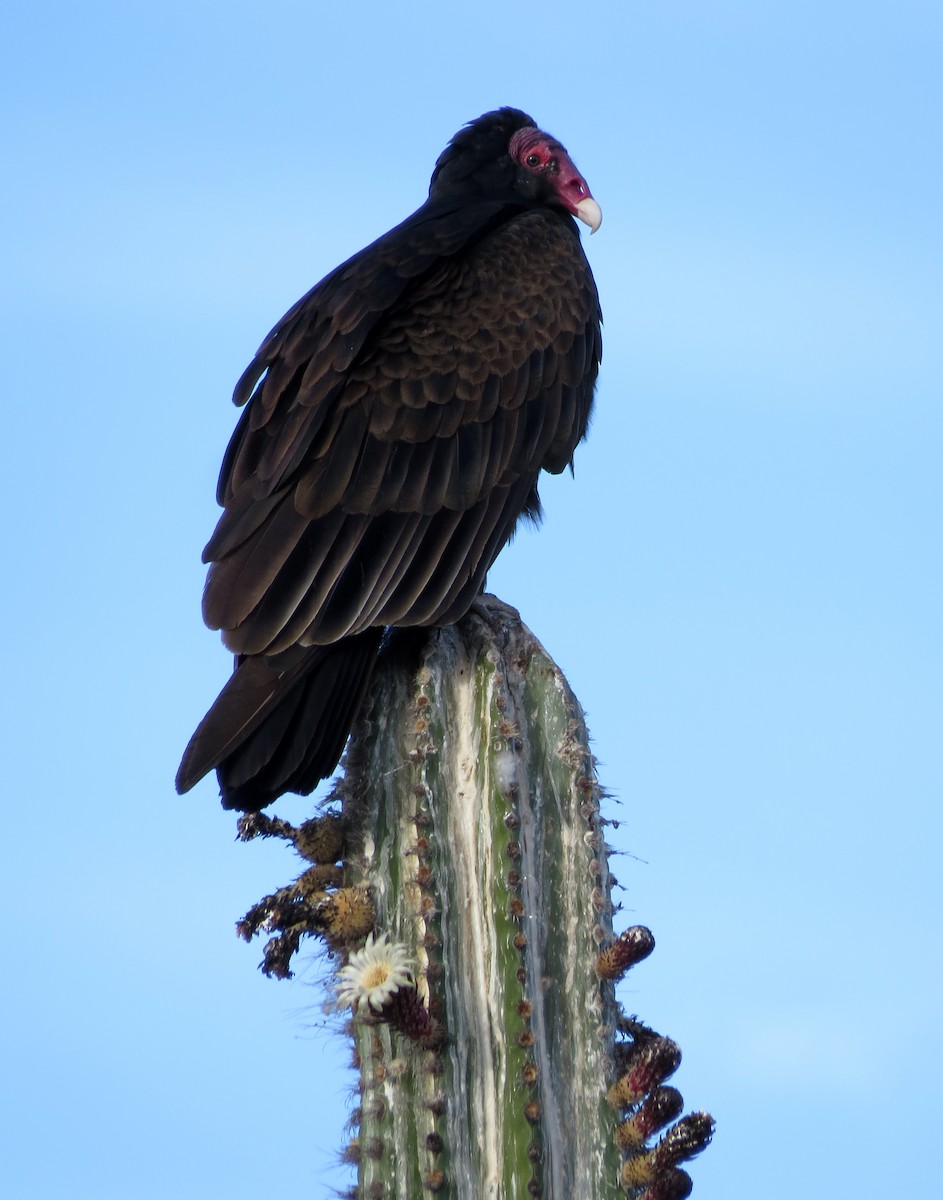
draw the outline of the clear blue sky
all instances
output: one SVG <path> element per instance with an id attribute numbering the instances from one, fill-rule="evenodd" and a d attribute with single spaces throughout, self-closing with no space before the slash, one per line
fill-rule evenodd
<path id="1" fill-rule="evenodd" d="M 19 5 L 4 18 L 2 268 L 5 559 L 3 935 L 1 1190 L 13 1200 L 263 1200 L 276 1192 L 325 1199 L 348 1179 L 337 1158 L 350 1099 L 344 1040 L 325 1027 L 316 958 L 293 985 L 264 981 L 232 922 L 295 869 L 280 846 L 238 846 L 210 781 L 182 800 L 171 789 L 180 750 L 229 670 L 229 658 L 200 623 L 201 549 L 215 521 L 214 478 L 234 420 L 230 389 L 268 327 L 321 275 L 421 203 L 436 156 L 461 123 L 501 103 L 523 107 L 567 145 L 606 213 L 588 248 L 606 312 L 606 352 L 594 427 L 575 474 L 547 485 L 545 529 L 518 537 L 490 578 L 562 664 L 589 713 L 605 784 L 619 796 L 616 862 L 629 921 L 651 926 L 659 948 L 625 985 L 625 1005 L 684 1046 L 678 1082 L 689 1106 L 710 1108 L 719 1120 L 716 1143 L 693 1170 L 698 1200 L 933 1194 L 939 1129 L 943 658 L 941 543 L 941 154 L 943 15 L 937 3 L 669 2 L 412 4 L 108 3 Z"/>

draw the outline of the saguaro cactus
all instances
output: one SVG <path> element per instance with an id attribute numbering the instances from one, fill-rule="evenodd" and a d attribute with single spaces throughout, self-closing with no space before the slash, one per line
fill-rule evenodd
<path id="1" fill-rule="evenodd" d="M 620 1012 L 614 982 L 655 944 L 642 926 L 613 935 L 608 858 L 598 787 L 582 712 L 563 676 L 513 610 L 488 596 L 458 625 L 429 632 L 410 664 L 382 668 L 351 744 L 339 789 L 342 823 L 328 816 L 296 829 L 260 816 L 243 820 L 243 837 L 282 832 L 314 863 L 293 886 L 263 900 L 241 924 L 247 937 L 263 926 L 279 932 L 266 949 L 265 970 L 288 974 L 288 959 L 305 933 L 320 932 L 347 961 L 340 971 L 341 1000 L 353 1005 L 360 1087 L 359 1132 L 348 1151 L 359 1173 L 352 1197 L 415 1200 L 424 1195 L 502 1200 L 619 1200 L 627 1194 L 661 1200 L 688 1195 L 691 1181 L 675 1164 L 704 1147 L 713 1125 L 704 1112 L 679 1120 L 653 1149 L 648 1139 L 680 1115 L 681 1097 L 663 1083 L 681 1059 L 674 1043 Z"/>

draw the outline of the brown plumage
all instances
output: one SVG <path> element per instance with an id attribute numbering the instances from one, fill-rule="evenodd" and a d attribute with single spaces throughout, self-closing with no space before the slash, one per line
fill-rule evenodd
<path id="1" fill-rule="evenodd" d="M 571 213 L 598 228 L 600 212 L 564 149 L 517 109 L 502 109 L 479 118 L 457 134 L 437 163 L 428 200 L 414 215 L 326 277 L 281 318 L 236 386 L 234 401 L 246 406 L 224 457 L 217 496 L 224 510 L 203 557 L 210 565 L 204 598 L 204 619 L 239 657 L 234 674 L 190 741 L 177 777 L 178 790 L 185 791 L 216 766 L 225 806 L 256 810 L 286 791 L 308 792 L 334 769 L 363 696 L 385 628 L 448 624 L 462 617 L 483 587 L 485 575 L 522 515 L 539 516 L 539 471 L 562 472 L 587 429 L 601 348 L 597 292 Z"/>

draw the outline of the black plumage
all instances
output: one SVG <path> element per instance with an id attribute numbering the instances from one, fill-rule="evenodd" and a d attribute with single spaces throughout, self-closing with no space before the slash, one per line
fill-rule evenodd
<path id="1" fill-rule="evenodd" d="M 234 402 L 245 407 L 224 457 L 217 494 L 224 511 L 203 556 L 210 565 L 204 597 L 204 619 L 238 656 L 234 674 L 190 740 L 178 773 L 177 789 L 184 792 L 215 766 L 226 806 L 256 811 L 285 791 L 308 792 L 335 768 L 364 693 L 386 628 L 448 624 L 463 616 L 483 587 L 485 575 L 522 515 L 539 516 L 538 475 L 564 470 L 587 429 L 601 349 L 599 303 L 573 215 L 597 228 L 602 214 L 564 149 L 522 112 L 507 108 L 486 114 L 458 132 L 436 165 L 427 202 L 412 216 L 328 275 L 278 321 L 235 388 Z"/>

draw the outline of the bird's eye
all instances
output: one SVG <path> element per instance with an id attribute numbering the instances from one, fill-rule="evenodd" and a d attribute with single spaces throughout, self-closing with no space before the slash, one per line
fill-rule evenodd
<path id="1" fill-rule="evenodd" d="M 540 155 L 532 153 L 526 157 L 525 162 L 526 165 L 533 168 L 539 166 L 541 162 Z"/>

